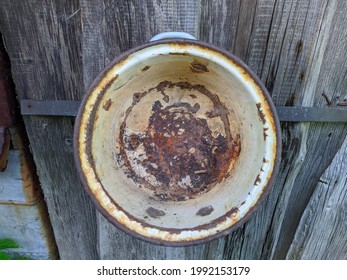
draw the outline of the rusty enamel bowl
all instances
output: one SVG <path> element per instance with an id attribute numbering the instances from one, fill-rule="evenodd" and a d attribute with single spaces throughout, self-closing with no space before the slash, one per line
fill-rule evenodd
<path id="1" fill-rule="evenodd" d="M 109 221 L 125 231 L 150 242 L 168 245 L 190 245 L 208 241 L 226 234 L 243 224 L 269 190 L 277 170 L 280 150 L 279 122 L 272 102 L 264 86 L 242 61 L 222 50 L 202 42 L 183 39 L 171 39 L 151 42 L 131 50 L 117 58 L 99 75 L 90 88 L 81 105 L 75 125 L 75 159 L 84 186 L 97 207 Z"/>

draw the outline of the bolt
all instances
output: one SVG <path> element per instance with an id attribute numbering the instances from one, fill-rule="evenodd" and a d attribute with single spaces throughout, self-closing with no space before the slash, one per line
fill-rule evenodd
<path id="1" fill-rule="evenodd" d="M 72 138 L 65 138 L 64 141 L 66 145 L 71 146 L 73 142 Z"/>

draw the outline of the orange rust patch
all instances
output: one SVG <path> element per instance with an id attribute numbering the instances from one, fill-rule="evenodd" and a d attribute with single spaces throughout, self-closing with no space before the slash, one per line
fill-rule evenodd
<path id="1" fill-rule="evenodd" d="M 114 102 L 110 99 L 109 99 L 104 103 L 103 108 L 104 110 L 108 111 L 113 103 Z"/>
<path id="2" fill-rule="evenodd" d="M 191 64 L 191 70 L 196 73 L 200 73 L 209 72 L 208 67 L 207 69 L 207 64 L 205 64 L 195 59 L 194 60 Z"/>
<path id="3" fill-rule="evenodd" d="M 241 143 L 239 134 L 231 135 L 228 111 L 218 98 L 201 85 L 194 85 L 184 82 L 175 83 L 164 81 L 154 88 L 145 92 L 133 94 L 133 103 L 126 111 L 125 118 L 120 128 L 119 143 L 120 153 L 116 158 L 118 166 L 123 167 L 126 174 L 138 185 L 150 190 L 156 198 L 165 201 L 171 200 L 176 201 L 181 201 L 193 198 L 212 189 L 218 183 L 226 179 L 230 168 L 240 154 Z M 141 131 L 135 132 L 128 128 L 127 120 L 134 107 L 141 103 L 142 98 L 149 94 L 157 94 L 159 91 L 163 97 L 153 100 L 151 115 L 149 115 L 148 126 Z M 211 112 L 206 113 L 204 118 L 200 117 L 200 104 L 179 101 L 166 105 L 169 97 L 165 91 L 176 87 L 178 92 L 187 92 L 188 97 L 192 90 L 209 98 L 214 105 Z M 206 118 L 219 118 L 224 126 L 225 135 L 213 134 Z"/>
<path id="4" fill-rule="evenodd" d="M 259 118 L 264 125 L 266 122 L 265 116 L 262 110 L 261 103 L 257 103 L 256 106 L 257 106 L 257 110 Z"/>
<path id="5" fill-rule="evenodd" d="M 93 90 L 103 91 L 104 90 L 108 88 L 111 84 L 117 80 L 119 76 L 118 74 L 114 75 L 113 74 L 113 69 L 109 69 L 105 74 L 105 79 L 102 80 Z"/>

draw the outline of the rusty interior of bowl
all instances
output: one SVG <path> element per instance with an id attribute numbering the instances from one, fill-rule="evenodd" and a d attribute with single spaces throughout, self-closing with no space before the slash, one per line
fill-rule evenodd
<path id="1" fill-rule="evenodd" d="M 238 224 L 253 208 L 268 187 L 278 158 L 278 122 L 265 90 L 251 73 L 234 58 L 211 48 L 194 43 L 169 43 L 161 42 L 132 51 L 111 65 L 99 77 L 91 88 L 80 109 L 76 134 L 76 156 L 85 186 L 102 213 L 112 222 L 135 235 L 157 243 L 193 243 L 210 239 Z"/>

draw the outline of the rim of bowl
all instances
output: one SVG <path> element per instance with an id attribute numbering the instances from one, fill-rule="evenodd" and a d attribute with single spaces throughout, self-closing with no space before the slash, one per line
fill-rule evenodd
<path id="1" fill-rule="evenodd" d="M 124 52 L 109 63 L 98 75 L 89 87 L 81 102 L 75 121 L 74 132 L 74 157 L 77 170 L 84 189 L 98 210 L 107 220 L 120 229 L 133 236 L 140 239 L 157 245 L 172 246 L 186 246 L 202 244 L 219 238 L 227 235 L 233 231 L 239 228 L 250 219 L 259 207 L 262 202 L 268 195 L 273 185 L 279 170 L 281 151 L 281 134 L 279 120 L 276 110 L 270 95 L 261 81 L 245 63 L 239 58 L 230 53 L 225 50 L 218 47 L 202 41 L 187 39 L 178 39 L 165 39 L 149 42 L 128 50 Z M 91 191 L 84 173 L 81 166 L 82 163 L 79 156 L 79 139 L 81 123 L 81 119 L 84 112 L 84 108 L 95 87 L 102 81 L 106 73 L 116 65 L 127 59 L 131 55 L 143 49 L 163 44 L 194 45 L 217 52 L 233 62 L 243 68 L 261 90 L 262 94 L 270 108 L 271 116 L 273 120 L 276 137 L 276 149 L 273 169 L 270 177 L 264 186 L 262 193 L 258 199 L 245 215 L 234 224 L 222 231 L 206 237 L 182 241 L 172 241 L 154 238 L 137 233 L 119 222 L 104 209 Z M 223 219 L 230 211 L 225 214 L 215 220 Z M 122 209 L 129 217 L 134 218 L 123 209 Z M 150 226 L 154 228 L 159 229 L 158 227 L 154 227 L 148 224 Z"/>

